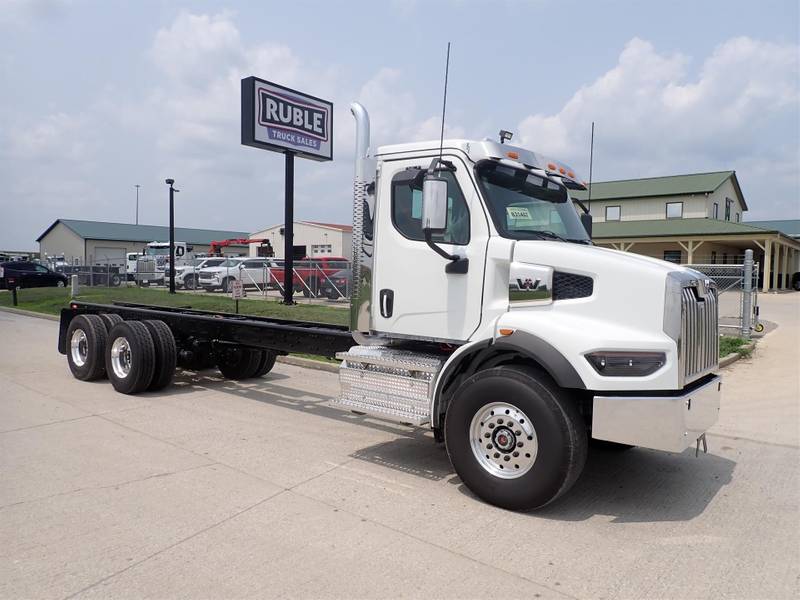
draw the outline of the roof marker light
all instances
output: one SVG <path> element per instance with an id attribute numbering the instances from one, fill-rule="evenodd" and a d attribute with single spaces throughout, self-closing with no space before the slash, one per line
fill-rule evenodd
<path id="1" fill-rule="evenodd" d="M 548 163 L 547 168 L 552 171 L 555 171 L 556 169 L 556 165 L 553 163 Z"/>
<path id="2" fill-rule="evenodd" d="M 574 172 L 570 171 L 567 171 L 567 174 L 569 177 L 574 179 L 575 177 L 575 176 Z"/>
<path id="3" fill-rule="evenodd" d="M 560 174 L 566 174 L 566 172 L 565 168 L 561 167 L 560 166 L 558 170 Z"/>
<path id="4" fill-rule="evenodd" d="M 506 156 L 510 158 L 515 160 L 519 158 L 519 153 L 514 151 L 508 151 L 507 153 L 506 151 Z"/>

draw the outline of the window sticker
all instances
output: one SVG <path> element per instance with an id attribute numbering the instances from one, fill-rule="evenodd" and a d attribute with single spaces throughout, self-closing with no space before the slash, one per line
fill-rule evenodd
<path id="1" fill-rule="evenodd" d="M 510 206 L 506 208 L 507 216 L 511 219 L 530 219 L 532 218 L 528 209 L 524 207 L 516 207 Z"/>
<path id="2" fill-rule="evenodd" d="M 413 190 L 412 195 L 412 219 L 422 219 L 422 190 Z"/>

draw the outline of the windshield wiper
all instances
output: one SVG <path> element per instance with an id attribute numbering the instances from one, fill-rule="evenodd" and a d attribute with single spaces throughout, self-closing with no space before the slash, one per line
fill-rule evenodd
<path id="1" fill-rule="evenodd" d="M 570 242 L 567 239 L 551 231 L 547 230 L 535 230 L 531 231 L 527 231 L 525 232 L 546 239 L 554 239 L 565 242 Z"/>

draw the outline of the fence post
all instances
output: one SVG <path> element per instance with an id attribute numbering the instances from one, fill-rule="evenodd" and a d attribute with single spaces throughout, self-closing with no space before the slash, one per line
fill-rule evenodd
<path id="1" fill-rule="evenodd" d="M 745 252 L 742 295 L 743 293 L 742 306 L 741 331 L 741 336 L 746 339 L 750 339 L 751 331 L 752 309 L 753 279 L 753 251 L 748 248 Z"/>
<path id="2" fill-rule="evenodd" d="M 71 296 L 74 298 L 79 295 L 79 276 L 76 274 L 71 274 Z"/>

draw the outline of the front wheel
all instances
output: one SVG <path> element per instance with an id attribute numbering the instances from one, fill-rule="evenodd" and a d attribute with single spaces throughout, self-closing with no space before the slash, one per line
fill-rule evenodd
<path id="1" fill-rule="evenodd" d="M 189 290 L 193 290 L 197 288 L 196 283 L 194 277 L 190 275 L 187 275 L 184 279 L 184 285 L 185 289 Z"/>
<path id="2" fill-rule="evenodd" d="M 65 287 L 65 283 L 63 280 L 59 280 L 56 284 L 56 287 L 63 288 Z"/>
<path id="3" fill-rule="evenodd" d="M 221 284 L 221 288 L 222 292 L 226 294 L 230 292 L 231 287 L 231 283 L 233 280 L 233 278 L 226 278 L 222 280 Z"/>
<path id="4" fill-rule="evenodd" d="M 503 508 L 518 510 L 541 508 L 569 490 L 581 473 L 586 460 L 588 439 L 583 421 L 574 404 L 544 372 L 524 366 L 506 366 L 480 371 L 465 381 L 457 390 L 446 413 L 445 438 L 448 455 L 458 475 L 473 492 L 486 501 Z"/>

